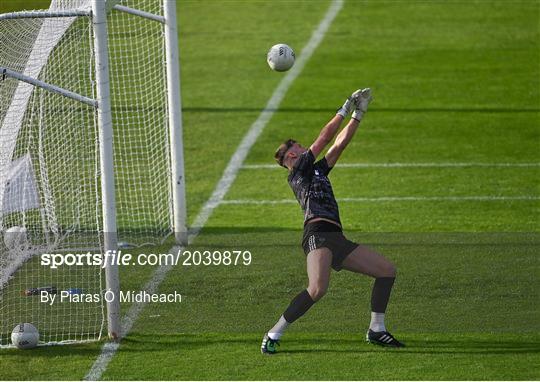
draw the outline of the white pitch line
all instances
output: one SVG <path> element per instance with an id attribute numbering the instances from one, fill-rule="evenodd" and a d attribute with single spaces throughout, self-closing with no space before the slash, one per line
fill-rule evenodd
<path id="1" fill-rule="evenodd" d="M 216 186 L 211 196 L 202 208 L 195 220 L 192 231 L 188 239 L 189 244 L 197 237 L 216 207 L 220 204 L 236 177 L 249 151 L 280 104 L 292 83 L 296 79 L 315 50 L 323 39 L 327 31 L 343 5 L 343 0 L 333 0 L 324 17 L 313 32 L 310 39 L 301 52 L 293 67 L 285 76 L 276 88 L 267 104 L 244 137 L 225 169 L 222 177 Z M 118 342 L 107 342 L 103 346 L 100 354 L 83 380 L 99 380 L 120 346 Z M 128 334 L 146 303 L 133 304 L 127 314 L 122 320 L 122 327 L 121 338 Z M 159 286 L 172 266 L 160 266 L 156 270 L 149 282 L 143 288 L 150 293 L 157 291 Z M 171 251 L 175 251 L 174 247 Z"/>
<path id="2" fill-rule="evenodd" d="M 83 380 L 95 381 L 100 379 L 103 373 L 114 356 L 120 345 L 120 342 L 111 342 L 104 343 L 100 354 Z M 146 305 L 145 301 L 140 303 L 133 303 L 127 313 L 122 319 L 121 330 L 121 337 L 123 337 L 131 331 L 133 325 L 143 309 Z M 160 284 L 164 279 L 167 273 L 172 269 L 173 265 L 166 265 L 157 267 L 151 278 L 142 289 L 150 294 L 156 293 Z M 175 246 L 170 251 L 170 253 L 177 253 L 182 248 Z"/>
<path id="3" fill-rule="evenodd" d="M 337 164 L 335 168 L 446 168 L 479 167 L 506 167 L 510 168 L 517 167 L 540 167 L 540 163 L 487 163 L 475 162 L 467 163 L 450 162 L 446 163 L 345 163 Z M 276 164 L 247 164 L 241 167 L 244 169 L 283 169 Z"/>
<path id="4" fill-rule="evenodd" d="M 540 196 L 432 196 L 403 196 L 401 197 L 369 197 L 347 198 L 340 198 L 336 200 L 339 202 L 389 202 L 412 201 L 524 201 L 529 201 L 540 200 Z M 220 204 L 227 205 L 257 205 L 268 204 L 272 205 L 281 204 L 295 204 L 298 202 L 294 199 L 265 200 L 241 199 L 236 200 L 223 200 Z"/>
<path id="5" fill-rule="evenodd" d="M 311 56 L 322 40 L 327 31 L 343 5 L 343 0 L 334 0 L 323 19 L 313 33 L 309 41 L 301 52 L 293 67 L 281 81 L 257 119 L 252 125 L 229 162 L 222 177 L 216 187 L 212 195 L 205 205 L 194 223 L 194 229 L 199 230 L 203 227 L 215 208 L 220 204 L 236 177 L 250 149 L 257 139 L 268 122 L 275 113 L 289 88 L 293 82 L 298 76 Z"/>

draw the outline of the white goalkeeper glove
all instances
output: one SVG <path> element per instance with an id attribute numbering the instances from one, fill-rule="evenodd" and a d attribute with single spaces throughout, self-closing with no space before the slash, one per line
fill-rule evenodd
<path id="1" fill-rule="evenodd" d="M 355 108 L 352 114 L 352 118 L 358 121 L 362 119 L 363 114 L 367 111 L 369 103 L 372 101 L 371 91 L 370 87 L 360 90 L 358 95 L 355 99 Z"/>
<path id="2" fill-rule="evenodd" d="M 337 110 L 336 114 L 340 115 L 345 119 L 356 106 L 357 104 L 357 100 L 362 90 L 360 89 L 356 91 L 350 96 L 349 96 L 345 102 L 342 107 Z"/>

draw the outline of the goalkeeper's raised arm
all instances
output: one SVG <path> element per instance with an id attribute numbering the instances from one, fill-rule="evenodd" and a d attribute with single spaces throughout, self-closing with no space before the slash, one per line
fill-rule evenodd
<path id="1" fill-rule="evenodd" d="M 274 157 L 277 163 L 291 171 L 302 155 L 303 154 L 309 152 L 313 158 L 312 163 L 318 156 L 335 137 L 344 119 L 352 112 L 352 119 L 343 131 L 339 135 L 326 157 L 331 168 L 335 164 L 341 153 L 351 139 L 355 132 L 359 122 L 366 111 L 371 98 L 371 92 L 369 88 L 365 88 L 354 92 L 337 111 L 336 115 L 326 124 L 315 141 L 309 148 L 303 147 L 295 140 L 289 139 L 280 145 L 276 151 Z"/>
<path id="2" fill-rule="evenodd" d="M 318 137 L 310 147 L 310 150 L 316 158 L 334 138 L 341 125 L 342 122 L 352 111 L 353 115 L 353 120 L 359 121 L 366 110 L 367 112 L 367 105 L 371 99 L 370 96 L 370 88 L 355 91 L 351 96 L 349 96 L 342 106 L 338 109 L 335 117 L 333 117 L 321 131 Z"/>
<path id="3" fill-rule="evenodd" d="M 364 114 L 367 110 L 368 106 L 372 99 L 371 94 L 371 90 L 368 88 L 356 91 L 349 99 L 352 98 L 355 108 L 352 114 L 352 118 L 343 130 L 338 135 L 334 143 L 325 156 L 329 167 L 333 167 L 348 144 L 352 139 Z M 337 111 L 338 113 L 335 118 L 339 118 L 338 115 L 346 116 L 346 110 L 343 108 Z"/>

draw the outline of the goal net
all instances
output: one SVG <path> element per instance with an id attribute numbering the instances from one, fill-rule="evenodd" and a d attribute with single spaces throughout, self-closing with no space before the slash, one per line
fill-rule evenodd
<path id="1" fill-rule="evenodd" d="M 0 346 L 9 345 L 11 331 L 18 323 L 27 322 L 39 328 L 40 342 L 51 343 L 100 339 L 106 325 L 104 301 L 60 302 L 60 295 L 103 295 L 106 287 L 101 268 L 96 266 L 74 265 L 53 269 L 40 263 L 42 253 L 98 253 L 104 250 L 103 200 L 100 161 L 114 163 L 117 237 L 121 245 L 138 246 L 162 243 L 173 231 L 173 192 L 167 87 L 167 68 L 163 0 L 121 0 L 113 3 L 141 12 L 135 14 L 110 8 L 107 16 L 111 111 L 115 152 L 112 158 L 100 158 L 100 143 L 96 79 L 94 33 L 90 0 L 53 0 L 47 14 L 26 12 L 0 15 L 0 161 L 0 304 Z M 53 304 L 39 301 L 41 290 L 58 296 Z M 157 16 L 149 20 L 142 13 Z"/>

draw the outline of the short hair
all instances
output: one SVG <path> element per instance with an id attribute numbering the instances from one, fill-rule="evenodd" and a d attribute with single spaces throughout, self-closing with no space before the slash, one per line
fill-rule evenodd
<path id="1" fill-rule="evenodd" d="M 288 139 L 279 146 L 274 155 L 274 158 L 279 165 L 285 168 L 287 168 L 283 163 L 284 161 L 286 152 L 296 143 L 298 143 L 296 141 L 292 139 Z"/>

